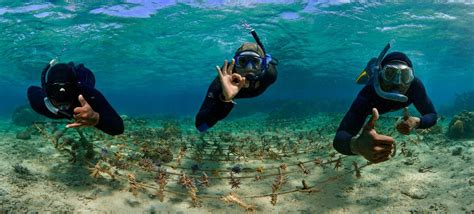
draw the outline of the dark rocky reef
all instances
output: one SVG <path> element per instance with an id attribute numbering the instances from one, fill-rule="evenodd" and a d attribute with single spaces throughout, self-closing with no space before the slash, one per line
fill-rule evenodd
<path id="1" fill-rule="evenodd" d="M 27 104 L 17 107 L 14 111 L 11 118 L 12 119 L 12 123 L 18 126 L 25 126 L 23 127 L 30 126 L 32 123 L 37 122 L 44 121 L 45 119 L 46 118 L 38 114 Z"/>
<path id="2" fill-rule="evenodd" d="M 451 122 L 450 122 L 447 134 L 449 138 L 455 139 L 474 138 L 474 112 L 472 112 L 464 111 L 454 116 Z"/>

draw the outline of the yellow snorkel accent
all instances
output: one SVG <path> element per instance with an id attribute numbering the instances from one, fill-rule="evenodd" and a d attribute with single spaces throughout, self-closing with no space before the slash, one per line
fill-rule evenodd
<path id="1" fill-rule="evenodd" d="M 355 82 L 358 83 L 359 83 L 359 82 L 362 78 L 367 77 L 368 80 L 369 77 L 366 71 L 367 70 L 363 70 L 360 75 L 356 78 Z"/>

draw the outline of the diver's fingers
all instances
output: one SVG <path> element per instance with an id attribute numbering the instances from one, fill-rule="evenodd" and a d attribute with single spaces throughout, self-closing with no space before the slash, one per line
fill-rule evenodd
<path id="1" fill-rule="evenodd" d="M 382 157 L 378 157 L 374 160 L 370 162 L 377 163 L 378 163 L 386 161 L 390 159 L 390 156 L 380 156 Z"/>
<path id="2" fill-rule="evenodd" d="M 236 80 L 234 79 L 239 80 L 235 82 L 237 83 L 240 83 L 241 82 L 243 78 L 240 74 L 237 73 L 233 73 L 232 75 L 231 73 L 232 79 Z"/>
<path id="3" fill-rule="evenodd" d="M 73 117 L 76 123 L 77 122 L 83 122 L 81 121 L 87 117 L 84 117 L 84 115 L 86 114 L 82 113 L 76 113 L 78 114 L 74 114 Z"/>
<path id="4" fill-rule="evenodd" d="M 232 74 L 233 69 L 235 64 L 235 59 L 232 59 L 230 65 L 227 70 L 228 73 L 231 74 Z"/>
<path id="5" fill-rule="evenodd" d="M 373 146 L 373 151 L 379 153 L 387 152 L 391 152 L 392 148 L 391 146 L 380 144 L 382 145 L 378 145 L 374 147 Z"/>
<path id="6" fill-rule="evenodd" d="M 67 124 L 66 127 L 67 128 L 75 128 L 83 126 L 83 123 L 78 122 L 74 122 L 76 123 Z"/>
<path id="7" fill-rule="evenodd" d="M 78 97 L 78 99 L 82 107 L 83 107 L 89 104 L 87 102 L 82 95 L 81 93 Z"/>
<path id="8" fill-rule="evenodd" d="M 80 114 L 75 114 L 74 116 L 74 120 L 75 118 L 77 123 L 78 121 L 76 120 L 82 120 L 90 118 L 90 114 L 86 113 L 78 113 Z"/>
<path id="9" fill-rule="evenodd" d="M 232 85 L 237 86 L 238 86 L 239 82 L 240 84 L 241 78 L 240 76 L 236 74 L 232 74 L 230 77 L 230 81 Z"/>
<path id="10" fill-rule="evenodd" d="M 222 71 L 224 75 L 228 74 L 228 70 L 227 72 L 228 68 L 227 70 L 228 66 L 228 61 L 226 60 L 225 59 L 224 64 L 222 68 Z"/>
<path id="11" fill-rule="evenodd" d="M 410 128 L 408 124 L 405 121 L 401 123 L 396 127 L 399 133 L 406 135 L 408 135 L 410 132 Z"/>
<path id="12" fill-rule="evenodd" d="M 232 75 L 232 71 L 233 67 L 232 63 L 233 59 L 230 64 L 229 62 L 226 68 L 226 74 L 228 75 Z"/>
<path id="13" fill-rule="evenodd" d="M 74 108 L 73 112 L 74 110 L 74 114 L 79 114 L 83 112 L 84 110 L 84 108 L 82 107 L 78 107 Z"/>
<path id="14" fill-rule="evenodd" d="M 404 120 L 407 120 L 410 116 L 408 109 L 408 107 L 405 107 L 403 110 L 403 114 Z"/>
<path id="15" fill-rule="evenodd" d="M 79 114 L 74 114 L 73 117 L 76 121 L 77 120 L 79 119 L 79 115 L 81 114 L 77 113 Z"/>
<path id="16" fill-rule="evenodd" d="M 377 144 L 384 144 L 389 146 L 393 145 L 393 144 L 395 141 L 392 137 L 384 135 L 377 135 L 374 139 L 374 143 Z"/>
<path id="17" fill-rule="evenodd" d="M 223 75 L 223 74 L 220 67 L 218 66 L 216 66 L 216 69 L 220 79 L 222 79 Z"/>
<path id="18" fill-rule="evenodd" d="M 378 159 L 388 157 L 390 155 L 391 151 L 387 152 L 382 152 L 374 154 L 374 159 Z"/>
<path id="19" fill-rule="evenodd" d="M 238 86 L 240 90 L 243 86 L 244 88 L 245 82 L 245 77 L 241 77 L 240 81 L 238 85 Z"/>
<path id="20" fill-rule="evenodd" d="M 379 116 L 378 110 L 375 108 L 373 108 L 372 111 L 372 116 L 368 123 L 367 122 L 366 128 L 367 130 L 374 129 L 376 121 L 378 120 Z"/>
<path id="21" fill-rule="evenodd" d="M 232 75 L 231 73 L 232 78 L 238 78 L 239 80 L 239 82 L 242 78 L 242 76 L 241 75 L 237 73 L 233 73 Z"/>

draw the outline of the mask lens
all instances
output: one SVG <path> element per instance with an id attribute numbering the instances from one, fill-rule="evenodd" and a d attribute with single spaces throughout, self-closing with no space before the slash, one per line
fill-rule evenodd
<path id="1" fill-rule="evenodd" d="M 399 69 L 395 67 L 389 66 L 388 66 L 384 69 L 383 74 L 383 76 L 384 80 L 389 82 L 393 81 L 399 72 Z"/>
<path id="2" fill-rule="evenodd" d="M 401 70 L 402 77 L 401 75 L 402 80 L 405 84 L 409 83 L 414 79 L 413 70 L 410 68 L 405 68 Z"/>
<path id="3" fill-rule="evenodd" d="M 253 67 L 251 68 L 259 69 L 262 62 L 262 59 L 259 57 L 251 55 L 240 55 L 242 56 L 238 56 L 236 62 L 237 60 L 237 67 L 244 68 L 248 66 L 249 64 Z"/>
<path id="4" fill-rule="evenodd" d="M 414 78 L 413 71 L 410 67 L 405 66 L 387 65 L 384 69 L 382 75 L 384 80 L 389 83 L 396 84 L 407 84 L 411 82 Z"/>
<path id="5" fill-rule="evenodd" d="M 237 66 L 240 67 L 245 67 L 247 65 L 248 61 L 247 61 L 246 57 L 242 56 L 239 56 L 237 60 Z"/>
<path id="6" fill-rule="evenodd" d="M 261 63 L 261 58 L 254 57 L 249 61 L 256 67 L 260 67 Z"/>

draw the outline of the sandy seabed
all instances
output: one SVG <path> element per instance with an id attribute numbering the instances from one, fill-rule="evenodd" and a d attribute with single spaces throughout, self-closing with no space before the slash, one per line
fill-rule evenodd
<path id="1" fill-rule="evenodd" d="M 134 151 L 144 151 L 144 144 L 137 143 L 136 136 L 143 129 L 149 127 L 146 131 L 162 129 L 163 123 L 154 121 L 139 125 L 128 122 L 133 128 L 120 137 L 91 136 L 96 132 L 86 135 L 95 146 L 96 159 L 72 162 L 70 155 L 55 148 L 45 135 L 34 132 L 28 140 L 17 139 L 17 133 L 28 128 L 15 126 L 4 120 L 0 125 L 0 213 L 63 211 L 77 213 L 239 213 L 246 212 L 269 213 L 422 213 L 430 212 L 441 213 L 474 213 L 474 140 L 449 140 L 444 133 L 413 133 L 408 136 L 395 135 L 397 142 L 397 153 L 391 160 L 377 164 L 367 164 L 362 157 L 335 154 L 331 144 L 336 126 L 323 125 L 328 121 L 339 121 L 342 115 L 324 115 L 301 123 L 289 125 L 280 124 L 278 129 L 269 128 L 261 132 L 269 136 L 271 149 L 262 150 L 259 157 L 244 151 L 247 145 L 257 139 L 254 132 L 224 132 L 230 125 L 237 130 L 255 129 L 256 124 L 252 123 L 247 127 L 242 126 L 246 120 L 224 122 L 216 128 L 218 138 L 210 137 L 210 141 L 224 139 L 223 135 L 235 136 L 225 141 L 239 145 L 240 153 L 232 147 L 224 147 L 232 152 L 219 159 L 209 152 L 198 157 L 196 151 L 211 148 L 197 147 L 188 147 L 186 153 L 179 158 L 179 147 L 173 147 L 173 159 L 147 171 L 143 165 L 121 169 L 108 165 L 115 178 L 101 171 L 95 177 L 91 175 L 93 166 L 105 152 L 102 148 L 107 148 L 108 153 L 114 151 L 130 158 Z M 165 169 L 169 176 L 162 203 L 156 193 L 160 186 L 153 180 L 158 169 Z M 201 137 L 191 127 L 181 126 L 180 137 L 165 139 L 178 142 L 197 140 Z M 183 172 L 192 178 L 197 200 L 194 204 L 188 188 L 182 187 L 180 182 Z M 271 147 L 275 144 L 293 145 L 285 155 L 276 156 L 270 152 L 281 153 L 282 147 Z M 232 201 L 225 203 L 223 199 L 233 191 L 243 204 L 239 204 Z M 143 189 L 130 189 L 129 174 L 134 174 L 138 186 L 144 185 Z M 209 187 L 205 187 L 199 178 L 204 171 L 209 178 Z M 272 188 L 282 174 L 283 181 L 275 192 Z M 353 162 L 359 164 L 361 176 L 357 178 Z M 393 129 L 392 120 L 377 124 Z M 153 146 L 166 141 L 149 138 L 147 142 L 152 142 Z M 276 199 L 276 204 L 272 206 L 272 192 L 281 193 Z M 234 189 L 228 176 L 234 177 L 234 185 Z M 445 131 L 447 122 L 439 124 Z M 263 145 L 258 145 L 252 149 L 260 149 Z M 280 169 L 282 164 L 286 164 L 285 170 Z M 112 159 L 110 155 L 101 162 Z M 67 131 L 72 137 L 75 131 Z M 307 188 L 303 187 L 302 180 L 307 184 Z"/>

